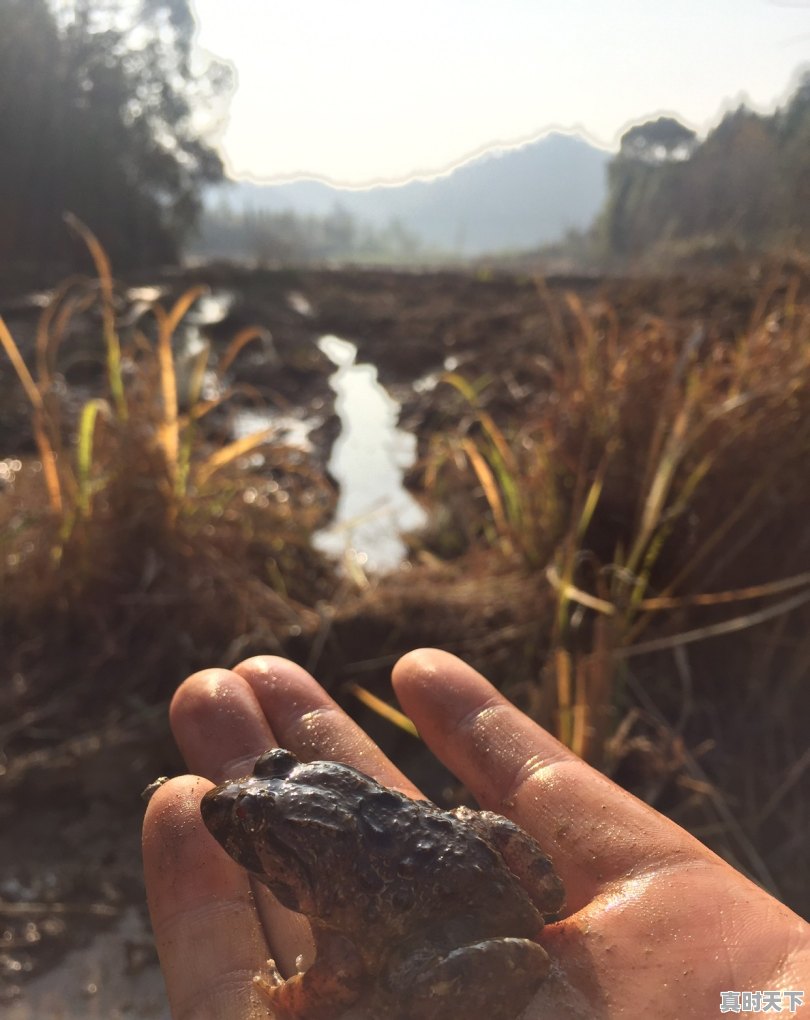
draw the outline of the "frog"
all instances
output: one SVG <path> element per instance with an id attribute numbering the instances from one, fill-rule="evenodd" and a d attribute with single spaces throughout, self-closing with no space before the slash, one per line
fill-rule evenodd
<path id="1" fill-rule="evenodd" d="M 315 946 L 315 959 L 305 971 L 283 978 L 274 966 L 254 978 L 266 998 L 270 1015 L 281 1020 L 334 1020 L 350 1010 L 352 1016 L 417 1020 L 518 1020 L 551 970 L 551 958 L 537 940 L 547 922 L 558 918 L 566 893 L 550 857 L 515 823 L 495 813 L 463 806 L 447 811 L 384 786 L 357 769 L 337 761 L 301 761 L 287 749 L 273 748 L 256 759 L 251 776 L 227 780 L 204 794 L 200 810 L 207 829 L 234 860 L 271 891 L 282 905 L 309 918 Z"/>

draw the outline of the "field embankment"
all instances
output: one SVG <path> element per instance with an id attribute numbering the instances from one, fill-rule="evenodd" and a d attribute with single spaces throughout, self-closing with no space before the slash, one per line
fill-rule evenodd
<path id="1" fill-rule="evenodd" d="M 376 700 L 391 701 L 386 675 L 399 654 L 428 643 L 462 655 L 575 750 L 692 831 L 799 911 L 808 912 L 806 781 L 810 602 L 810 295 L 807 272 L 795 264 L 672 279 L 534 279 L 530 275 L 342 270 L 244 270 L 223 266 L 117 285 L 96 249 L 97 280 L 75 280 L 40 301 L 9 301 L 2 309 L 7 360 L 0 384 L 0 630 L 7 674 L 0 695 L 2 921 L 12 934 L 2 954 L 6 996 L 15 996 L 24 967 L 36 971 L 141 900 L 138 854 L 139 790 L 158 774 L 182 770 L 167 731 L 166 704 L 182 676 L 269 650 L 306 665 L 434 798 L 445 804 L 464 793 Z M 311 535 L 327 523 L 339 496 L 327 464 L 339 427 L 320 337 L 332 333 L 352 342 L 401 406 L 400 425 L 417 436 L 418 456 L 405 481 L 427 512 L 428 526 L 408 537 L 406 562 L 385 577 L 347 569 L 312 548 Z M 258 433 L 234 429 L 247 412 L 265 415 Z M 291 443 L 289 419 L 307 423 L 307 445 Z M 32 848 L 23 865 L 11 846 Z M 151 966 L 147 941 L 139 965 Z"/>

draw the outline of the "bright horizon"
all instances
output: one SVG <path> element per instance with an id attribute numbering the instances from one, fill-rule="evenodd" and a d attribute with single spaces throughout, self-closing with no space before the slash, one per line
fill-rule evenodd
<path id="1" fill-rule="evenodd" d="M 238 77 L 227 124 L 219 142 L 230 176 L 272 181 L 311 176 L 346 186 L 360 187 L 440 174 L 493 147 L 514 147 L 556 130 L 581 134 L 594 144 L 614 150 L 627 127 L 660 114 L 674 115 L 702 135 L 742 101 L 757 111 L 770 111 L 790 94 L 800 67 L 810 64 L 810 0 L 682 0 L 676 5 L 649 4 L 649 0 L 616 0 L 608 6 L 598 0 L 504 0 L 497 8 L 480 0 L 413 0 L 383 4 L 373 0 L 227 0 L 195 0 L 199 47 L 231 63 Z"/>

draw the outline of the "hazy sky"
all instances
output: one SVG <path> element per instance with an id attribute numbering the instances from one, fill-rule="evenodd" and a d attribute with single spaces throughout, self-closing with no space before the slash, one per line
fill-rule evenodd
<path id="1" fill-rule="evenodd" d="M 699 131 L 716 123 L 725 108 L 745 97 L 755 108 L 768 109 L 785 97 L 799 65 L 810 65 L 810 0 L 436 0 L 195 0 L 201 46 L 232 63 L 239 78 L 222 144 L 230 172 L 268 180 L 309 174 L 351 185 L 440 171 L 496 143 L 515 143 L 536 137 L 552 126 L 581 131 L 598 144 L 613 147 L 628 124 L 659 112 L 673 112 Z"/>

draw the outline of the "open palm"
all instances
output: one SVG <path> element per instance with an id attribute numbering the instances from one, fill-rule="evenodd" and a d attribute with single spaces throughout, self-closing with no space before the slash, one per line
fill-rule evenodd
<path id="1" fill-rule="evenodd" d="M 810 929 L 801 919 L 730 867 L 686 832 L 582 762 L 502 697 L 487 681 L 459 659 L 437 650 L 420 650 L 400 659 L 393 676 L 397 696 L 429 746 L 487 808 L 517 821 L 551 855 L 568 891 L 564 919 L 546 928 L 542 941 L 555 963 L 552 972 L 524 1016 L 532 1018 L 709 1018 L 721 1015 L 721 992 L 810 990 Z M 330 759 L 344 762 L 407 794 L 419 793 L 307 673 L 284 659 L 260 656 L 232 670 L 209 670 L 190 677 L 179 689 L 171 707 L 172 728 L 190 769 L 198 775 L 180 777 L 160 788 L 148 806 L 144 827 L 144 860 L 150 910 L 174 1020 L 242 1020 L 268 1016 L 267 1004 L 250 979 L 271 956 L 287 974 L 312 959 L 312 942 L 305 919 L 282 908 L 225 855 L 202 824 L 198 803 L 213 781 L 250 772 L 254 757 L 275 744 L 286 747 L 304 760 Z M 788 999 L 779 999 L 781 1011 L 788 1014 Z"/>

